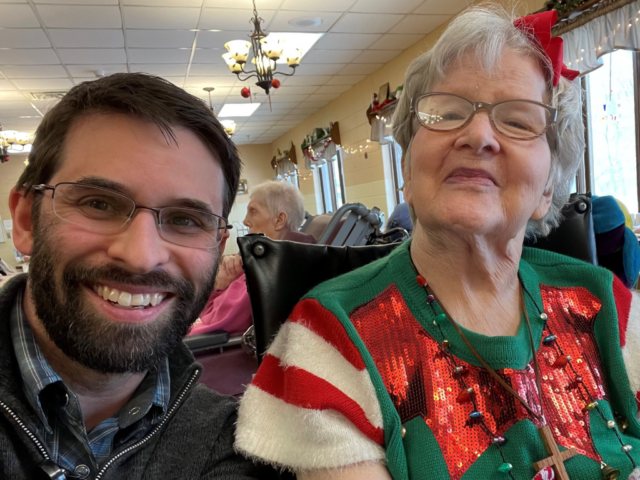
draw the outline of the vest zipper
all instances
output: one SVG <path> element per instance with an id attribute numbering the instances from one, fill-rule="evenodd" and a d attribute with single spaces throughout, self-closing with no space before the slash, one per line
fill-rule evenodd
<path id="1" fill-rule="evenodd" d="M 196 369 L 185 386 L 182 390 L 173 404 L 165 416 L 158 425 L 154 428 L 152 432 L 135 444 L 125 449 L 107 461 L 107 462 L 98 473 L 94 480 L 99 480 L 102 478 L 106 471 L 113 463 L 124 455 L 130 452 L 149 441 L 152 437 L 158 433 L 163 426 L 171 417 L 176 410 L 193 383 L 196 379 L 200 371 Z"/>
<path id="2" fill-rule="evenodd" d="M 42 444 L 38 439 L 20 419 L 11 408 L 7 406 L 4 402 L 0 401 L 0 405 L 11 417 L 18 425 L 27 435 L 32 441 L 36 446 L 44 458 L 44 460 L 51 460 L 46 450 Z"/>

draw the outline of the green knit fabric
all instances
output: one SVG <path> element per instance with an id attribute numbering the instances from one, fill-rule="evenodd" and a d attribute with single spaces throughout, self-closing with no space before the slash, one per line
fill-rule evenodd
<path id="1" fill-rule="evenodd" d="M 402 439 L 400 418 L 371 356 L 349 318 L 352 311 L 372 300 L 391 285 L 395 284 L 413 316 L 432 337 L 439 338 L 434 315 L 426 303 L 426 293 L 416 282 L 406 243 L 387 257 L 341 277 L 322 284 L 307 295 L 334 313 L 361 354 L 376 391 L 383 417 L 388 471 L 394 480 L 450 479 L 444 456 L 431 430 L 420 417 L 405 423 L 406 437 Z M 536 345 L 540 345 L 544 326 L 538 315 L 543 308 L 539 284 L 557 287 L 584 287 L 603 303 L 594 325 L 594 334 L 603 360 L 612 406 L 606 401 L 598 402 L 607 420 L 613 418 L 612 409 L 629 419 L 629 427 L 623 435 L 623 442 L 633 445 L 632 456 L 640 466 L 640 425 L 635 417 L 637 407 L 624 365 L 619 339 L 617 312 L 612 289 L 612 272 L 571 258 L 537 249 L 524 248 L 519 272 L 525 287 L 534 299 L 524 296 Z M 530 480 L 536 474 L 533 463 L 548 456 L 534 424 L 527 419 L 518 422 L 505 433 L 504 455 L 507 462 L 513 465 L 512 475 L 515 479 Z M 464 330 L 465 334 L 484 359 L 496 370 L 505 368 L 522 369 L 532 360 L 527 331 L 522 327 L 514 337 L 489 337 Z M 596 449 L 606 463 L 621 471 L 620 479 L 626 479 L 634 467 L 621 451 L 619 442 L 595 409 L 590 414 L 592 436 Z M 505 480 L 510 476 L 497 470 L 503 461 L 497 448 L 492 444 L 463 475 L 462 479 Z M 585 456 L 577 455 L 564 463 L 571 480 L 602 479 L 599 463 Z M 451 343 L 450 351 L 463 361 L 480 366 L 452 326 L 445 322 L 441 326 Z M 437 306 L 436 313 L 442 313 Z"/>

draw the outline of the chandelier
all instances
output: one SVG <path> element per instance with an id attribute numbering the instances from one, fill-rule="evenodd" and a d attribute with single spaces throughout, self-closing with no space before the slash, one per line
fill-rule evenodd
<path id="1" fill-rule="evenodd" d="M 0 124 L 0 158 L 3 163 L 8 160 L 8 155 L 11 153 L 29 152 L 31 146 L 29 142 L 30 135 L 25 132 L 19 132 L 12 130 L 3 131 Z"/>
<path id="2" fill-rule="evenodd" d="M 221 55 L 232 72 L 236 74 L 240 81 L 245 81 L 253 77 L 257 78 L 256 85 L 263 89 L 267 95 L 272 87 L 277 89 L 280 83 L 278 79 L 274 79 L 274 75 L 292 76 L 301 59 L 301 50 L 294 46 L 285 46 L 284 39 L 271 38 L 262 30 L 261 25 L 263 19 L 259 17 L 253 0 L 253 17 L 251 21 L 255 29 L 250 36 L 251 41 L 239 40 L 231 41 L 225 44 L 228 53 Z M 293 69 L 291 73 L 276 72 L 276 62 L 284 55 L 288 65 Z M 247 71 L 245 67 L 251 49 L 253 49 L 253 57 L 251 61 L 255 66 L 255 70 Z M 242 79 L 241 74 L 247 75 Z"/>

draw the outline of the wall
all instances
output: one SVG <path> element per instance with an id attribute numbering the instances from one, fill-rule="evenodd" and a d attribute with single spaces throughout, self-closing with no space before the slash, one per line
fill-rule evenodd
<path id="1" fill-rule="evenodd" d="M 244 195 L 238 195 L 229 216 L 229 222 L 242 222 L 246 215 L 249 198 L 252 188 L 263 182 L 273 179 L 274 171 L 271 166 L 270 163 L 272 157 L 270 145 L 239 145 L 238 150 L 243 163 L 241 178 L 248 180 L 249 193 Z M 228 239 L 224 254 L 232 254 L 238 252 L 236 240 L 236 228 L 230 230 L 230 238 Z"/>
<path id="2" fill-rule="evenodd" d="M 280 137 L 271 144 L 271 151 L 288 149 L 291 141 L 296 145 L 301 175 L 306 175 L 310 172 L 304 168 L 304 159 L 300 146 L 305 136 L 310 133 L 317 127 L 327 127 L 330 122 L 339 122 L 342 145 L 347 148 L 356 148 L 367 145 L 371 130 L 365 113 L 370 104 L 372 93 L 377 92 L 381 86 L 388 82 L 392 91 L 404 83 L 404 74 L 411 62 L 434 45 L 448 24 L 442 25 L 378 70 L 370 75 L 298 125 Z M 349 203 L 360 202 L 370 208 L 377 205 L 388 217 L 390 213 L 387 206 L 387 189 L 392 189 L 392 182 L 386 181 L 383 162 L 382 147 L 377 143 L 371 142 L 365 153 L 344 154 L 343 158 L 346 198 Z M 312 215 L 317 213 L 314 183 L 310 178 L 300 183 L 300 189 L 305 198 L 305 207 Z M 523 14 L 535 11 L 543 7 L 543 0 L 530 0 L 518 3 L 517 11 Z"/>
<path id="3" fill-rule="evenodd" d="M 9 162 L 0 165 L 0 218 L 3 220 L 10 220 L 11 218 L 8 202 L 9 192 L 15 185 L 20 175 L 25 168 L 24 161 L 27 156 L 20 156 L 12 155 Z M 0 228 L 5 241 L 4 243 L 0 243 L 0 258 L 12 266 L 16 265 L 14 254 L 14 245 L 12 239 L 7 237 L 12 233 L 4 230 L 4 226 L 0 224 Z"/>
<path id="4" fill-rule="evenodd" d="M 271 157 L 269 145 L 242 145 L 237 147 L 244 164 L 241 177 L 248 180 L 249 190 L 259 184 L 273 178 L 273 171 L 270 164 Z M 11 219 L 8 203 L 9 192 L 16 183 L 25 166 L 23 162 L 26 157 L 12 155 L 10 161 L 0 165 L 0 219 Z M 229 217 L 230 222 L 237 221 L 242 222 L 245 216 L 250 195 L 238 195 Z M 13 241 L 8 238 L 7 232 L 2 230 L 5 242 L 0 244 L 0 257 L 12 266 L 16 266 Z M 225 254 L 237 253 L 236 235 L 233 228 L 225 250 Z"/>

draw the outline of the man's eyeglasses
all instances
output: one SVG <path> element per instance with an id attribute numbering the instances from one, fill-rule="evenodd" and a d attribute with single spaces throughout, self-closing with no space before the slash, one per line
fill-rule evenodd
<path id="1" fill-rule="evenodd" d="M 412 98 L 411 111 L 415 114 L 421 125 L 430 130 L 447 132 L 461 129 L 468 125 L 475 114 L 481 109 L 486 110 L 495 130 L 508 137 L 520 140 L 530 140 L 541 137 L 557 120 L 557 109 L 536 101 L 518 99 L 501 101 L 493 104 L 481 102 L 473 102 L 463 97 L 454 94 L 444 93 L 429 93 Z"/>
<path id="2" fill-rule="evenodd" d="M 114 233 L 124 228 L 133 217 L 138 209 L 145 209 L 154 212 L 160 235 L 167 242 L 186 247 L 204 249 L 213 249 L 219 245 L 226 231 L 232 227 L 224 218 L 202 210 L 179 207 L 152 208 L 137 204 L 133 199 L 107 188 L 78 183 L 69 183 L 65 182 L 53 186 L 44 184 L 34 185 L 33 189 L 40 192 L 52 189 L 53 211 L 62 220 L 96 232 Z"/>

